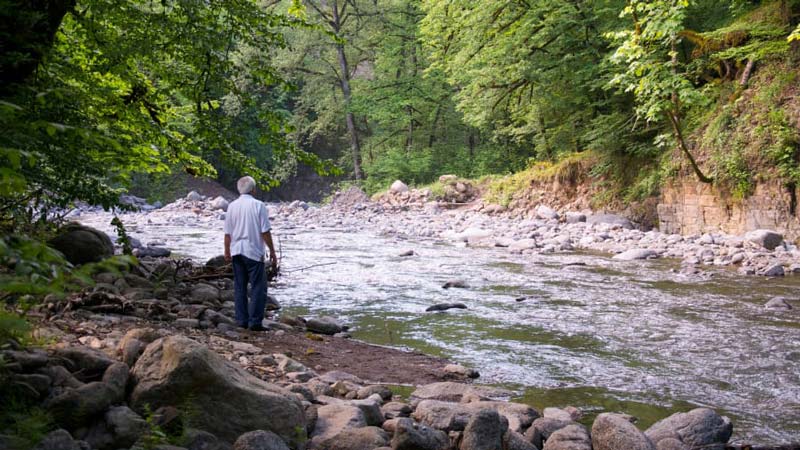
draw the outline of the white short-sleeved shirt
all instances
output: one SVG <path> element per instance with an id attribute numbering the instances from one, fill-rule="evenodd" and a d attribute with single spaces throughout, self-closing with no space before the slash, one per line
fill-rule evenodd
<path id="1" fill-rule="evenodd" d="M 231 256 L 242 255 L 252 260 L 259 261 L 263 260 L 266 248 L 261 234 L 270 231 L 271 227 L 266 206 L 260 201 L 247 194 L 242 194 L 239 198 L 230 203 L 227 210 L 224 223 L 224 233 L 231 236 Z"/>

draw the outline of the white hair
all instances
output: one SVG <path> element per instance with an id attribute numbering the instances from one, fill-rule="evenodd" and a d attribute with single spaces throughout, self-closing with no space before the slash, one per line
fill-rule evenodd
<path id="1" fill-rule="evenodd" d="M 247 194 L 252 193 L 255 188 L 256 184 L 254 179 L 250 176 L 246 176 L 239 179 L 237 183 L 237 188 L 240 194 Z"/>

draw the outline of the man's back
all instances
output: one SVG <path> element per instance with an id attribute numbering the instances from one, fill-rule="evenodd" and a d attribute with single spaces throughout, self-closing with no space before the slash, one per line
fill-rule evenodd
<path id="1" fill-rule="evenodd" d="M 226 215 L 224 229 L 225 233 L 231 236 L 231 256 L 242 255 L 252 260 L 261 261 L 265 253 L 265 245 L 261 234 L 271 230 L 267 210 L 264 204 L 260 201 L 247 194 L 243 194 L 229 205 Z"/>

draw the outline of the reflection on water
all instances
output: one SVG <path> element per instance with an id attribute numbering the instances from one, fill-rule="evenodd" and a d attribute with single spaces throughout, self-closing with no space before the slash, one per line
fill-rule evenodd
<path id="1" fill-rule="evenodd" d="M 734 441 L 767 444 L 795 441 L 800 433 L 800 308 L 785 312 L 764 310 L 763 303 L 777 295 L 795 298 L 800 280 L 789 277 L 784 279 L 742 278 L 727 270 L 717 270 L 710 279 L 691 278 L 671 272 L 678 264 L 673 261 L 617 261 L 598 254 L 513 255 L 503 249 L 476 249 L 430 241 L 418 241 L 337 230 L 295 228 L 283 235 L 279 220 L 274 227 L 282 248 L 284 276 L 272 291 L 285 307 L 285 313 L 335 316 L 352 325 L 354 337 L 373 343 L 415 349 L 454 360 L 479 370 L 482 381 L 516 389 L 521 400 L 536 407 L 573 405 L 587 411 L 586 424 L 601 411 L 622 411 L 638 417 L 640 429 L 667 415 L 702 405 L 714 408 L 734 419 Z M 158 237 L 182 254 L 202 260 L 221 253 L 221 231 L 155 225 L 139 231 Z M 425 307 L 441 302 L 463 302 L 469 309 L 425 314 Z M 442 289 L 443 282 L 461 278 L 469 284 L 467 289 Z M 337 263 L 295 272 L 288 271 L 327 262 Z M 411 248 L 416 256 L 398 257 Z"/>

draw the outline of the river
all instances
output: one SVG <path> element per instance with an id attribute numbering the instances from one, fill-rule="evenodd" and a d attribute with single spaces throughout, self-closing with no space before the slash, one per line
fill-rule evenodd
<path id="1" fill-rule="evenodd" d="M 372 343 L 418 350 L 456 361 L 481 372 L 480 382 L 508 387 L 519 393 L 518 400 L 538 407 L 575 405 L 587 413 L 587 421 L 600 411 L 621 411 L 636 416 L 641 429 L 670 414 L 700 406 L 711 407 L 734 420 L 733 442 L 766 445 L 800 441 L 800 309 L 781 311 L 764 309 L 764 302 L 777 295 L 797 299 L 800 277 L 773 278 L 743 277 L 731 269 L 712 269 L 710 278 L 690 277 L 674 272 L 677 260 L 617 261 L 604 254 L 574 252 L 539 255 L 515 255 L 501 249 L 467 247 L 434 239 L 401 238 L 368 231 L 354 232 L 351 227 L 301 225 L 275 220 L 275 236 L 281 247 L 283 275 L 271 291 L 284 306 L 284 314 L 333 315 L 353 327 L 353 337 Z M 163 240 L 178 253 L 201 261 L 221 253 L 220 221 L 185 225 L 153 221 L 130 226 L 130 233 L 144 240 Z M 442 302 L 463 302 L 469 309 L 426 314 L 425 307 Z M 106 216 L 81 220 L 109 232 Z M 450 279 L 463 279 L 470 287 L 445 289 L 441 286 Z M 405 250 L 414 250 L 415 256 L 399 257 Z"/>

